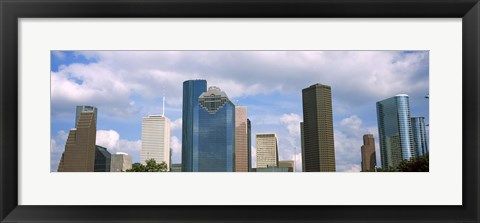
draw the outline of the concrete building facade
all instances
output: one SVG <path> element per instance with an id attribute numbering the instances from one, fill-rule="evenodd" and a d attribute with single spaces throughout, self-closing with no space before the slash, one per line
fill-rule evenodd
<path id="1" fill-rule="evenodd" d="M 117 154 L 112 154 L 111 159 L 111 169 L 110 167 L 111 172 L 126 172 L 127 169 L 131 169 L 132 167 L 132 157 L 130 156 L 126 153 L 120 152 L 115 153 Z"/>
<path id="2" fill-rule="evenodd" d="M 140 161 L 142 164 L 146 164 L 146 160 L 153 159 L 158 163 L 166 162 L 168 168 L 170 168 L 170 120 L 163 115 L 149 115 L 148 117 L 144 117 L 142 121 L 142 141 L 141 148 Z"/>
<path id="3" fill-rule="evenodd" d="M 256 165 L 257 171 L 261 168 L 274 167 L 278 167 L 278 139 L 275 133 L 260 133 L 256 135 L 256 151 L 257 167 Z"/>
<path id="4" fill-rule="evenodd" d="M 236 106 L 235 109 L 235 172 L 249 172 L 249 167 L 248 134 L 247 111 L 247 106 Z"/>
<path id="5" fill-rule="evenodd" d="M 374 171 L 377 164 L 376 163 L 376 158 L 375 143 L 374 138 L 372 134 L 365 134 L 363 137 L 363 144 L 361 147 L 361 169 L 363 172 L 367 172 Z"/>
<path id="6" fill-rule="evenodd" d="M 93 110 L 83 111 L 81 110 L 76 116 L 76 128 L 72 128 L 69 133 L 65 146 L 65 150 L 61 158 L 58 169 L 58 172 L 94 172 L 96 145 L 96 108 Z"/>
<path id="7" fill-rule="evenodd" d="M 334 142 L 332 103 L 332 98 L 331 87 L 323 84 L 315 84 L 302 90 L 303 118 L 303 147 L 302 157 L 304 158 L 302 161 L 304 167 L 303 172 L 335 172 L 336 168 Z"/>

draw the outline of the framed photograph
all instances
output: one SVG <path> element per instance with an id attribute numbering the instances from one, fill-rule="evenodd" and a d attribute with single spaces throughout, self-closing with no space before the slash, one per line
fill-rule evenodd
<path id="1" fill-rule="evenodd" d="M 479 155 L 478 151 L 479 41 L 480 6 L 477 0 L 461 1 L 308 1 L 142 1 L 2 1 L 0 5 L 1 23 L 1 49 L 0 178 L 0 222 L 212 222 L 310 222 L 479 222 Z"/>

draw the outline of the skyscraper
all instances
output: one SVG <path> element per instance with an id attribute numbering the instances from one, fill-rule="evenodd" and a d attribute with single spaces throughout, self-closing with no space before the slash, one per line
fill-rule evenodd
<path id="1" fill-rule="evenodd" d="M 249 170 L 248 162 L 249 162 L 248 142 L 248 138 L 247 107 L 245 106 L 236 106 L 235 109 L 235 172 L 248 172 Z"/>
<path id="2" fill-rule="evenodd" d="M 361 147 L 361 159 L 362 159 L 361 163 L 361 167 L 363 172 L 368 172 L 374 170 L 375 170 L 376 164 L 376 160 L 375 143 L 374 138 L 372 134 L 365 134 L 363 137 L 363 144 Z"/>
<path id="3" fill-rule="evenodd" d="M 193 142 L 194 122 L 198 117 L 199 106 L 198 99 L 201 94 L 207 90 L 207 84 L 206 80 L 188 80 L 183 83 L 183 99 L 182 122 L 182 171 L 187 172 L 193 172 L 193 159 L 194 155 L 193 148 Z"/>
<path id="4" fill-rule="evenodd" d="M 95 159 L 94 168 L 94 172 L 110 172 L 111 162 L 111 155 L 107 150 L 107 148 L 100 146 L 96 145 Z"/>
<path id="5" fill-rule="evenodd" d="M 166 162 L 168 168 L 170 168 L 170 120 L 163 115 L 149 115 L 148 117 L 144 117 L 142 121 L 142 142 L 141 149 L 140 160 L 142 164 L 146 164 L 146 160 L 153 159 L 158 163 Z"/>
<path id="6" fill-rule="evenodd" d="M 412 134 L 409 101 L 409 96 L 405 94 L 400 94 L 393 97 L 380 101 L 376 103 L 377 113 L 377 119 L 380 142 L 380 148 L 382 168 L 395 167 L 403 160 L 409 160 L 415 156 L 414 144 Z"/>
<path id="7" fill-rule="evenodd" d="M 96 138 L 96 108 L 88 110 L 79 110 L 77 106 L 76 122 L 75 124 L 76 128 L 72 128 L 69 133 L 66 143 L 64 152 L 62 155 L 60 163 L 58 168 L 58 172 L 94 172 L 95 155 L 96 145 L 95 146 Z"/>
<path id="8" fill-rule="evenodd" d="M 94 114 L 95 123 L 97 123 L 97 108 L 93 106 L 85 105 L 77 105 L 76 108 L 76 114 L 75 127 L 77 127 L 77 123 L 78 123 L 81 112 L 85 111 L 89 112 L 93 112 Z"/>
<path id="9" fill-rule="evenodd" d="M 235 105 L 229 99 L 225 93 L 220 88 L 212 86 L 205 92 L 200 95 L 198 99 L 198 106 L 194 106 L 193 129 L 193 138 L 192 171 L 197 172 L 231 172 L 235 171 Z"/>
<path id="10" fill-rule="evenodd" d="M 256 146 L 257 170 L 260 168 L 274 167 L 278 167 L 278 139 L 275 133 L 260 133 L 256 135 Z"/>
<path id="11" fill-rule="evenodd" d="M 127 169 L 131 169 L 132 167 L 132 157 L 127 154 L 128 153 L 120 152 L 115 153 L 117 154 L 112 154 L 111 159 L 111 169 L 110 167 L 111 172 L 126 172 Z"/>
<path id="12" fill-rule="evenodd" d="M 411 122 L 415 151 L 415 155 L 419 157 L 426 155 L 428 152 L 428 148 L 427 137 L 426 128 L 425 124 L 424 117 L 411 117 Z"/>
<path id="13" fill-rule="evenodd" d="M 301 155 L 302 157 L 301 156 L 302 162 L 302 171 L 305 172 L 305 159 L 304 142 L 304 123 L 302 122 L 300 122 L 300 127 L 301 139 L 300 137 L 301 141 Z"/>
<path id="14" fill-rule="evenodd" d="M 247 120 L 247 130 L 248 152 L 248 171 L 251 172 L 252 170 L 252 163 L 251 142 L 251 122 L 248 118 Z"/>
<path id="15" fill-rule="evenodd" d="M 302 90 L 303 116 L 303 153 L 304 153 L 302 162 L 304 167 L 303 172 L 336 172 L 333 125 L 332 110 L 332 102 L 331 87 L 326 85 L 316 84 Z"/>

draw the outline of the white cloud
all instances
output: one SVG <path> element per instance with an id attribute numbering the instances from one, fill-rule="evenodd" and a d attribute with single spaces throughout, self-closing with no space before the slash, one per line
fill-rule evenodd
<path id="1" fill-rule="evenodd" d="M 270 93 L 276 91 L 287 93 L 295 93 L 314 83 L 321 82 L 332 86 L 333 96 L 338 104 L 344 104 L 344 109 L 350 109 L 372 100 L 383 99 L 399 93 L 424 94 L 428 86 L 428 52 L 406 53 L 395 51 L 273 51 L 126 51 L 102 51 L 96 52 L 76 52 L 75 54 L 97 59 L 90 64 L 71 64 L 61 68 L 58 72 L 52 72 L 52 100 L 55 112 L 61 108 L 66 109 L 77 104 L 90 104 L 95 103 L 110 115 L 125 117 L 139 111 L 132 108 L 130 96 L 138 95 L 144 98 L 152 98 L 161 97 L 164 90 L 170 105 L 181 106 L 182 96 L 182 84 L 183 80 L 200 78 L 206 79 L 209 85 L 216 85 L 225 91 L 231 99 L 244 96 Z"/>
<path id="2" fill-rule="evenodd" d="M 52 55 L 56 57 L 56 58 L 60 60 L 64 60 L 66 57 L 65 53 L 62 51 L 52 51 Z"/>
<path id="3" fill-rule="evenodd" d="M 180 140 L 175 136 L 171 136 L 170 145 L 170 146 L 172 149 L 172 162 L 175 163 L 181 163 L 181 159 L 182 145 Z"/>
<path id="4" fill-rule="evenodd" d="M 300 135 L 300 123 L 302 120 L 299 115 L 292 113 L 288 114 L 283 114 L 280 118 L 280 122 L 287 128 L 290 135 L 296 137 Z"/>
<path id="5" fill-rule="evenodd" d="M 141 149 L 141 140 L 131 141 L 123 139 L 120 138 L 120 134 L 114 130 L 97 130 L 96 141 L 96 145 L 102 146 L 106 148 L 109 152 L 113 154 L 117 152 L 125 152 L 131 155 L 134 153 L 139 153 Z"/>
<path id="6" fill-rule="evenodd" d="M 170 126 L 170 130 L 172 131 L 181 130 L 182 128 L 182 119 L 180 118 L 178 119 L 177 119 L 171 122 Z"/>
<path id="7" fill-rule="evenodd" d="M 97 130 L 96 140 L 96 144 L 100 146 L 107 147 L 105 148 L 110 149 L 117 148 L 120 139 L 120 135 L 116 131 L 112 130 Z"/>
<path id="8" fill-rule="evenodd" d="M 356 115 L 352 115 L 352 116 L 342 119 L 340 123 L 339 127 L 335 128 L 334 133 L 336 164 L 338 172 L 360 172 L 361 153 L 360 149 L 363 144 L 363 134 L 374 134 L 375 139 L 377 142 L 376 135 L 376 127 L 368 127 L 362 125 L 362 119 Z M 376 144 L 377 150 L 378 152 L 378 144 Z M 377 164 L 381 161 L 377 159 Z"/>

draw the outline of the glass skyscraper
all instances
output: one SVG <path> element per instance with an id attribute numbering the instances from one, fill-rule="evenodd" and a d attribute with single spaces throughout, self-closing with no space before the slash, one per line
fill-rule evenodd
<path id="1" fill-rule="evenodd" d="M 411 123 L 413 135 L 414 144 L 415 148 L 415 153 L 418 157 L 426 155 L 428 152 L 427 138 L 426 127 L 424 119 L 424 117 L 412 117 L 411 119 Z"/>
<path id="2" fill-rule="evenodd" d="M 376 103 L 378 129 L 379 133 L 382 168 L 391 167 L 395 167 L 403 160 L 409 160 L 415 157 L 414 144 L 412 133 L 411 120 L 410 115 L 409 96 L 405 94 L 400 94 L 393 97 L 380 101 Z"/>
<path id="3" fill-rule="evenodd" d="M 183 82 L 183 93 L 182 128 L 182 171 L 187 172 L 193 172 L 193 143 L 194 121 L 194 113 L 197 113 L 196 117 L 198 118 L 199 105 L 198 100 L 199 97 L 202 93 L 207 91 L 207 84 L 206 80 L 188 80 Z"/>
<path id="4" fill-rule="evenodd" d="M 217 87 L 211 86 L 206 92 L 202 93 L 198 99 L 198 106 L 194 106 L 193 119 L 193 137 L 192 168 L 192 172 L 231 172 L 235 170 L 235 106 L 228 98 L 226 94 Z"/>

